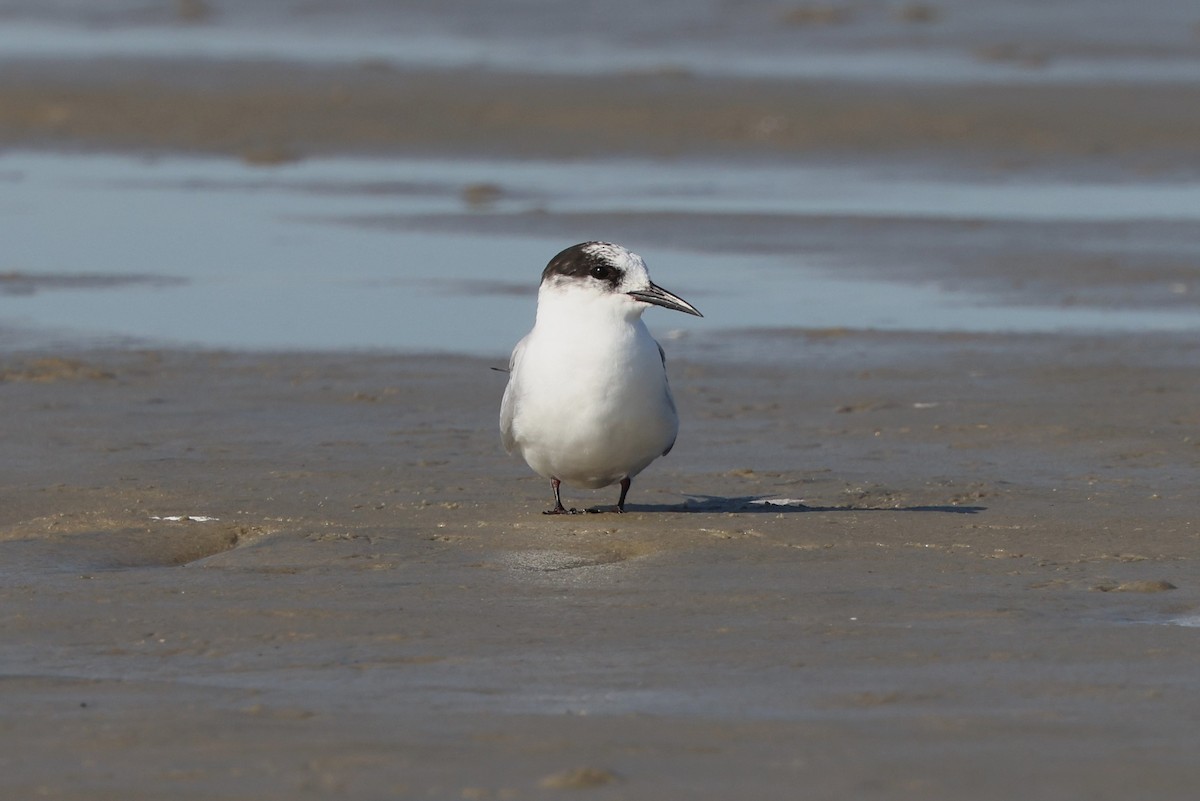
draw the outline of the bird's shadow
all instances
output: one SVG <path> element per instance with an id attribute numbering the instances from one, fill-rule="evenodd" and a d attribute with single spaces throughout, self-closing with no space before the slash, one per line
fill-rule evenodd
<path id="1" fill-rule="evenodd" d="M 692 495 L 681 504 L 627 504 L 626 512 L 721 513 L 756 514 L 788 514 L 818 512 L 912 512 L 971 515 L 986 511 L 988 507 L 955 505 L 871 506 L 842 505 L 838 506 L 809 505 L 798 501 L 781 502 L 771 496 L 742 496 L 730 497 L 710 495 Z"/>

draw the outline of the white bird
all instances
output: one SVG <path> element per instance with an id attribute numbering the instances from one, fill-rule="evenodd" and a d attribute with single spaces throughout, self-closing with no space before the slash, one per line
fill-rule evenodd
<path id="1" fill-rule="evenodd" d="M 542 273 L 534 328 L 515 346 L 509 365 L 509 378 L 500 410 L 500 429 L 507 452 L 517 451 L 535 472 L 551 481 L 555 506 L 545 514 L 574 513 L 561 503 L 560 482 L 598 488 L 620 482 L 621 490 L 616 510 L 623 511 L 631 479 L 674 446 L 678 430 L 678 417 L 665 370 L 665 355 L 640 318 L 651 304 L 702 317 L 694 306 L 651 282 L 643 258 L 616 244 L 588 241 L 568 248 L 554 257 Z"/>

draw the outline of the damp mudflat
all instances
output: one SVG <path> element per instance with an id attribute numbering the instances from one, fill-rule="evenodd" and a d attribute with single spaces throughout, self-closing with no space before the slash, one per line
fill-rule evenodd
<path id="1" fill-rule="evenodd" d="M 3 689 L 12 748 L 2 781 L 12 792 L 86 796 L 314 797 L 332 787 L 351 796 L 544 793 L 543 782 L 596 782 L 597 792 L 716 798 L 747 789 L 761 797 L 785 797 L 800 782 L 831 798 L 847 795 L 1004 798 L 1034 782 L 1042 799 L 1083 789 L 1184 798 L 1192 786 L 1197 638 L 1196 487 L 1196 348 L 1176 336 L 780 332 L 769 337 L 780 363 L 682 356 L 669 360 L 684 428 L 673 453 L 635 480 L 627 513 L 548 518 L 549 487 L 501 451 L 494 425 L 503 379 L 485 358 L 352 352 L 245 353 L 171 349 L 43 350 L 4 357 L 0 526 Z M 569 504 L 612 503 L 609 491 L 568 491 Z"/>
<path id="2" fill-rule="evenodd" d="M 911 4 L 619 3 L 583 20 L 571 4 L 393 4 L 278 0 L 87 4 L 21 0 L 5 4 L 0 56 L 0 797 L 84 799 L 234 798 L 790 798 L 933 799 L 1191 798 L 1197 785 L 1200 415 L 1197 41 L 1194 3 Z M 616 240 L 645 255 L 655 279 L 703 309 L 703 320 L 651 309 L 645 318 L 662 341 L 683 426 L 674 451 L 634 480 L 626 513 L 547 518 L 549 487 L 501 449 L 495 424 L 505 376 L 494 370 L 531 323 L 539 272 L 558 249 L 592 238 Z M 566 490 L 572 506 L 612 504 L 615 492 Z"/>

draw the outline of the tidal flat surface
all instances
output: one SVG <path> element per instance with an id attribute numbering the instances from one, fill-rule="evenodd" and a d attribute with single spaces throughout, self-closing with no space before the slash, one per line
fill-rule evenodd
<path id="1" fill-rule="evenodd" d="M 1197 588 L 1195 348 L 1174 338 L 848 333 L 774 336 L 804 354 L 801 367 L 672 358 L 683 429 L 676 451 L 635 480 L 628 513 L 545 518 L 550 488 L 501 451 L 493 426 L 503 378 L 479 358 L 339 353 L 255 355 L 167 349 L 6 356 L 0 514 L 7 792 L 65 797 L 258 797 L 524 795 L 585 775 L 608 797 L 725 797 L 734 790 L 784 798 L 802 783 L 820 796 L 1005 798 L 1022 789 L 1047 800 L 1085 790 L 1184 798 L 1193 785 L 1196 638 Z M 608 491 L 567 491 L 569 504 L 610 503 Z"/>
<path id="2" fill-rule="evenodd" d="M 161 4 L 14 0 L 0 14 L 0 796 L 81 799 L 525 798 L 530 797 L 928 799 L 1193 798 L 1196 785 L 1198 616 L 1199 324 L 1200 39 L 1194 2 L 1113 3 L 616 4 L 603 15 L 517 3 L 436 5 L 208 0 Z M 549 488 L 499 447 L 496 418 L 507 351 L 530 325 L 539 270 L 563 246 L 593 238 L 617 240 L 646 256 L 656 280 L 699 305 L 703 321 L 651 311 L 684 423 L 676 449 L 634 481 L 628 513 L 545 518 Z M 573 505 L 610 503 L 611 490 L 567 492 Z"/>

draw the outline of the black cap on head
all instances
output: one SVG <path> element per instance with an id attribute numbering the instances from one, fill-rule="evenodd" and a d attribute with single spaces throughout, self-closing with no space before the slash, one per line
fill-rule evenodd
<path id="1" fill-rule="evenodd" d="M 625 272 L 610 257 L 610 251 L 618 246 L 597 242 L 585 242 L 568 247 L 552 258 L 543 272 L 541 281 L 545 282 L 556 277 L 583 279 L 590 277 L 608 284 L 615 290 L 620 284 Z"/>

